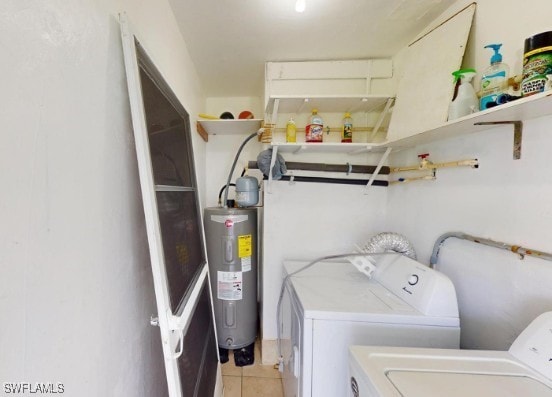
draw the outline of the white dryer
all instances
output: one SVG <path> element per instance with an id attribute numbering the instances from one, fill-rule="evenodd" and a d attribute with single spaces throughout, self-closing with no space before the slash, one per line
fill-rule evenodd
<path id="1" fill-rule="evenodd" d="M 282 308 L 281 340 L 284 369 L 283 377 L 284 393 L 286 397 L 338 397 L 347 395 L 348 345 L 358 344 L 399 346 L 458 348 L 460 331 L 456 296 L 453 284 L 446 276 L 405 256 L 397 255 L 378 256 L 377 267 L 371 279 L 347 262 L 321 262 L 291 277 L 286 287 Z M 305 266 L 308 262 L 286 261 L 283 265 L 287 275 Z"/>
<path id="2" fill-rule="evenodd" d="M 547 312 L 536 319 L 522 332 L 508 351 L 453 350 L 387 347 L 350 346 L 350 387 L 349 396 L 358 397 L 458 397 L 462 396 L 509 397 L 537 397 L 552 396 L 552 312 Z"/>

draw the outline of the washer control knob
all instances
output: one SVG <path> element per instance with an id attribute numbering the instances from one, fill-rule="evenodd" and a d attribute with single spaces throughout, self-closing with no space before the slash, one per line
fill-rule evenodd
<path id="1" fill-rule="evenodd" d="M 409 276 L 408 280 L 408 284 L 413 286 L 417 284 L 419 280 L 419 276 L 415 274 L 413 274 Z"/>

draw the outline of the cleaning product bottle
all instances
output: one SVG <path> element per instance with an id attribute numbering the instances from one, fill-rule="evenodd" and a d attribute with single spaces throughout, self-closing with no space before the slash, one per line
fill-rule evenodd
<path id="1" fill-rule="evenodd" d="M 290 118 L 287 123 L 286 126 L 286 142 L 291 143 L 295 143 L 296 141 L 296 125 L 293 119 L 294 118 Z"/>
<path id="2" fill-rule="evenodd" d="M 341 142 L 352 142 L 352 138 L 353 122 L 350 112 L 346 112 L 343 119 L 342 131 L 341 138 Z"/>
<path id="3" fill-rule="evenodd" d="M 475 69 L 461 69 L 451 73 L 455 78 L 455 84 L 460 81 L 457 94 L 449 106 L 448 119 L 449 121 L 476 112 L 479 107 L 479 100 L 471 83 L 472 79 L 476 74 Z"/>
<path id="4" fill-rule="evenodd" d="M 490 60 L 491 64 L 483 73 L 481 80 L 481 88 L 480 111 L 497 105 L 497 97 L 501 94 L 507 94 L 508 88 L 509 66 L 502 62 L 502 56 L 499 51 L 502 44 L 491 44 L 484 47 L 493 49 L 494 53 Z"/>
<path id="5" fill-rule="evenodd" d="M 323 121 L 322 117 L 318 115 L 318 109 L 312 109 L 312 113 L 310 119 L 310 123 L 306 127 L 306 142 L 323 142 Z"/>

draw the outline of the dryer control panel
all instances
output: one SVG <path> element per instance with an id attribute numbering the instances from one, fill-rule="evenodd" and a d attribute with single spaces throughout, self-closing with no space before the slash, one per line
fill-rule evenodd
<path id="1" fill-rule="evenodd" d="M 378 257 L 373 278 L 389 290 L 425 315 L 429 316 L 452 317 L 458 317 L 458 307 L 455 289 L 450 279 L 443 274 L 408 257 L 399 254 L 395 255 L 386 255 Z"/>

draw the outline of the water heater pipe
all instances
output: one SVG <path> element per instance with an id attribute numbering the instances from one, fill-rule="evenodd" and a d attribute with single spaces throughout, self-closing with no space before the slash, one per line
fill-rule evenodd
<path id="1" fill-rule="evenodd" d="M 484 238 L 474 236 L 460 232 L 450 232 L 442 235 L 435 242 L 430 260 L 430 267 L 434 268 L 437 263 L 440 249 L 443 244 L 447 239 L 452 237 L 466 240 L 501 249 L 509 251 L 519 255 L 521 260 L 527 255 L 550 261 L 552 261 L 552 254 L 515 245 L 512 245 Z"/>
<path id="2" fill-rule="evenodd" d="M 390 185 L 401 183 L 405 183 L 423 180 L 436 180 L 435 169 L 432 174 L 418 177 L 406 178 L 400 178 L 396 180 L 390 181 L 389 184 Z"/>
<path id="3" fill-rule="evenodd" d="M 422 157 L 420 164 L 415 166 L 399 167 L 391 168 L 390 171 L 392 173 L 408 171 L 433 170 L 433 169 L 453 167 L 464 166 L 469 166 L 473 168 L 478 168 L 478 159 L 473 159 L 456 161 L 441 163 L 433 163 Z"/>
<path id="4" fill-rule="evenodd" d="M 261 128 L 255 132 L 251 134 L 243 141 L 238 150 L 236 154 L 227 180 L 223 204 L 224 202 L 224 208 L 228 208 L 227 202 L 230 183 L 235 167 L 240 154 L 246 144 L 253 138 L 260 135 L 264 132 L 264 128 Z"/>

